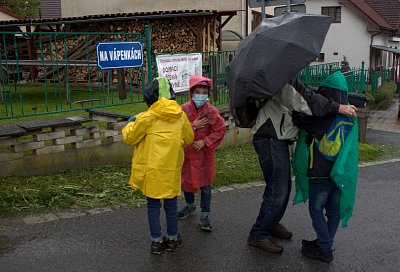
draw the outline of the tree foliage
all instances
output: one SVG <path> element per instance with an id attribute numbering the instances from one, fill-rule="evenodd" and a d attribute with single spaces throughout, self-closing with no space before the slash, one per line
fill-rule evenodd
<path id="1" fill-rule="evenodd" d="M 41 0 L 0 0 L 0 7 L 2 7 L 8 10 L 17 15 L 25 17 L 37 17 L 39 13 L 40 1 Z"/>

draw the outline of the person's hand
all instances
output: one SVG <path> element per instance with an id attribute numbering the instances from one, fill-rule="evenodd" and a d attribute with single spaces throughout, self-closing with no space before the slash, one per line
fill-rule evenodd
<path id="1" fill-rule="evenodd" d="M 200 119 L 198 118 L 193 121 L 193 125 L 197 128 L 195 129 L 203 128 L 204 126 L 208 124 L 208 122 L 207 118 L 204 118 Z"/>
<path id="2" fill-rule="evenodd" d="M 193 143 L 193 147 L 196 151 L 200 151 L 205 145 L 204 141 L 202 140 L 197 140 L 199 141 L 194 141 Z"/>
<path id="3" fill-rule="evenodd" d="M 342 114 L 348 115 L 354 117 L 358 116 L 357 115 L 357 108 L 353 105 L 346 105 L 340 104 L 339 109 L 339 113 Z"/>

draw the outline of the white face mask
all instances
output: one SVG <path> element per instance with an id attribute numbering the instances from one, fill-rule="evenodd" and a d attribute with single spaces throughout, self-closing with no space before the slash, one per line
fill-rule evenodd
<path id="1" fill-rule="evenodd" d="M 196 106 L 198 108 L 204 105 L 209 99 L 207 94 L 193 94 L 192 97 L 192 99 Z"/>

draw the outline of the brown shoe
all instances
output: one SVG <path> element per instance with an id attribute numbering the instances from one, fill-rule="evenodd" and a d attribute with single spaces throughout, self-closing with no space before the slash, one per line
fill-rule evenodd
<path id="1" fill-rule="evenodd" d="M 290 240 L 293 235 L 293 233 L 288 231 L 283 225 L 278 223 L 278 224 L 272 234 L 277 237 L 281 239 L 285 239 Z"/>
<path id="2" fill-rule="evenodd" d="M 248 240 L 248 244 L 252 246 L 256 247 L 268 252 L 273 253 L 280 253 L 283 251 L 283 247 L 276 243 L 270 239 L 256 240 L 249 236 Z"/>

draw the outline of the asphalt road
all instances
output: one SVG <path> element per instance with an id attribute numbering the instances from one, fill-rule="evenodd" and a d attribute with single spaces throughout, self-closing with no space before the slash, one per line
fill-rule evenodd
<path id="1" fill-rule="evenodd" d="M 391 132 L 381 131 L 377 130 L 367 129 L 366 136 L 366 141 L 369 143 L 387 145 L 395 146 L 396 147 L 400 147 L 400 134 Z"/>
<path id="2" fill-rule="evenodd" d="M 181 221 L 180 230 L 184 242 L 180 251 L 173 253 L 166 252 L 160 256 L 154 256 L 149 253 L 150 244 L 145 207 L 115 209 L 103 213 L 28 225 L 19 218 L 9 219 L 0 219 L 0 224 L 7 227 L 0 231 L 0 272 L 47 271 L 281 271 L 399 271 L 400 263 L 400 219 L 398 209 L 400 203 L 399 162 L 360 168 L 359 174 L 357 200 L 353 218 L 349 222 L 349 228 L 339 228 L 337 235 L 335 257 L 334 262 L 327 264 L 305 258 L 300 254 L 301 240 L 314 238 L 306 204 L 289 206 L 283 222 L 295 234 L 291 241 L 282 241 L 284 248 L 282 255 L 273 255 L 247 245 L 248 232 L 256 217 L 264 186 L 237 189 L 214 194 L 212 205 L 212 221 L 215 230 L 210 234 L 202 233 L 197 226 L 197 216 Z"/>

